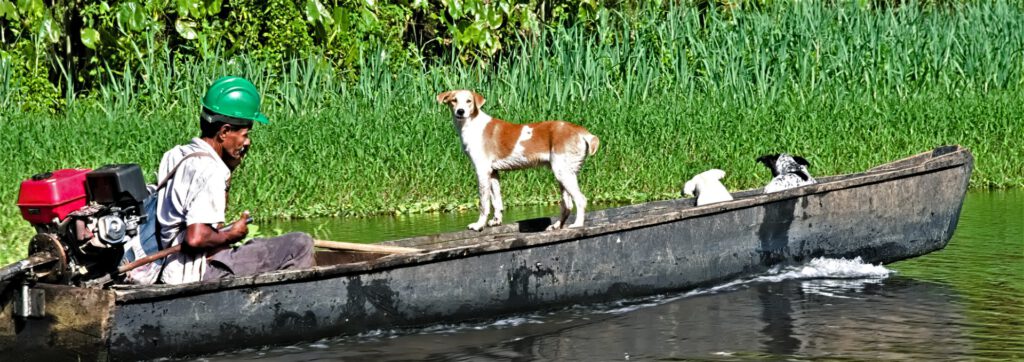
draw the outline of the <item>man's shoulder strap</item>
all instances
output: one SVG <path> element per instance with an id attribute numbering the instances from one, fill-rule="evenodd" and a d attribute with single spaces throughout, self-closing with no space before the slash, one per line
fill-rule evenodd
<path id="1" fill-rule="evenodd" d="M 200 151 L 198 152 L 194 152 L 186 156 L 179 161 L 178 162 L 157 186 L 155 190 L 159 190 L 166 186 L 167 182 L 172 179 L 176 172 L 183 163 L 190 158 L 197 157 L 209 157 L 213 158 L 214 156 L 207 152 Z"/>

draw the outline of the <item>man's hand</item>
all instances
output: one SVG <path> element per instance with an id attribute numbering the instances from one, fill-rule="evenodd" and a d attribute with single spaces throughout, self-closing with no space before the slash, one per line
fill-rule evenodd
<path id="1" fill-rule="evenodd" d="M 251 222 L 250 212 L 247 210 L 242 212 L 241 217 L 237 220 L 222 230 L 228 234 L 227 238 L 231 244 L 232 243 L 243 240 L 247 236 L 248 230 L 248 223 Z"/>

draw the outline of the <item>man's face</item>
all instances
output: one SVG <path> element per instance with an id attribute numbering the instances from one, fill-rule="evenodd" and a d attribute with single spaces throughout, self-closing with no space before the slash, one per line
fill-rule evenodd
<path id="1" fill-rule="evenodd" d="M 235 128 L 227 127 L 223 133 L 224 147 L 224 153 L 223 157 L 229 168 L 233 170 L 239 165 L 246 154 L 251 144 L 249 136 L 250 128 Z"/>

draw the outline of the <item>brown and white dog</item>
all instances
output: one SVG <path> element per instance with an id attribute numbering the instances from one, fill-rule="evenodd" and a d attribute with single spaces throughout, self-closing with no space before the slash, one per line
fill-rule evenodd
<path id="1" fill-rule="evenodd" d="M 480 231 L 484 225 L 493 226 L 502 224 L 503 207 L 498 171 L 522 169 L 545 165 L 549 165 L 561 187 L 562 195 L 560 220 L 547 229 L 563 228 L 575 203 L 577 211 L 576 218 L 570 228 L 583 226 L 587 199 L 580 190 L 577 175 L 587 156 L 595 154 L 599 146 L 599 139 L 581 126 L 562 121 L 549 121 L 527 124 L 514 124 L 490 117 L 480 109 L 485 100 L 481 95 L 469 90 L 453 90 L 438 94 L 436 99 L 439 103 L 448 105 L 452 112 L 454 126 L 461 139 L 464 151 L 471 159 L 477 175 L 480 203 L 479 219 L 468 225 L 469 229 Z M 494 209 L 494 218 L 489 221 L 487 219 L 492 201 Z"/>

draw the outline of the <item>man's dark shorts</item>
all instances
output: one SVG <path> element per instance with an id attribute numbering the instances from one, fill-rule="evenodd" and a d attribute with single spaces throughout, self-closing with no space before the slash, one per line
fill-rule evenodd
<path id="1" fill-rule="evenodd" d="M 280 270 L 306 268 L 313 266 L 314 262 L 313 251 L 313 240 L 311 236 L 305 233 L 295 232 L 271 238 L 256 238 L 236 248 L 218 252 L 207 260 L 207 268 L 203 277 L 204 282 L 232 276 L 248 276 L 260 273 Z"/>

